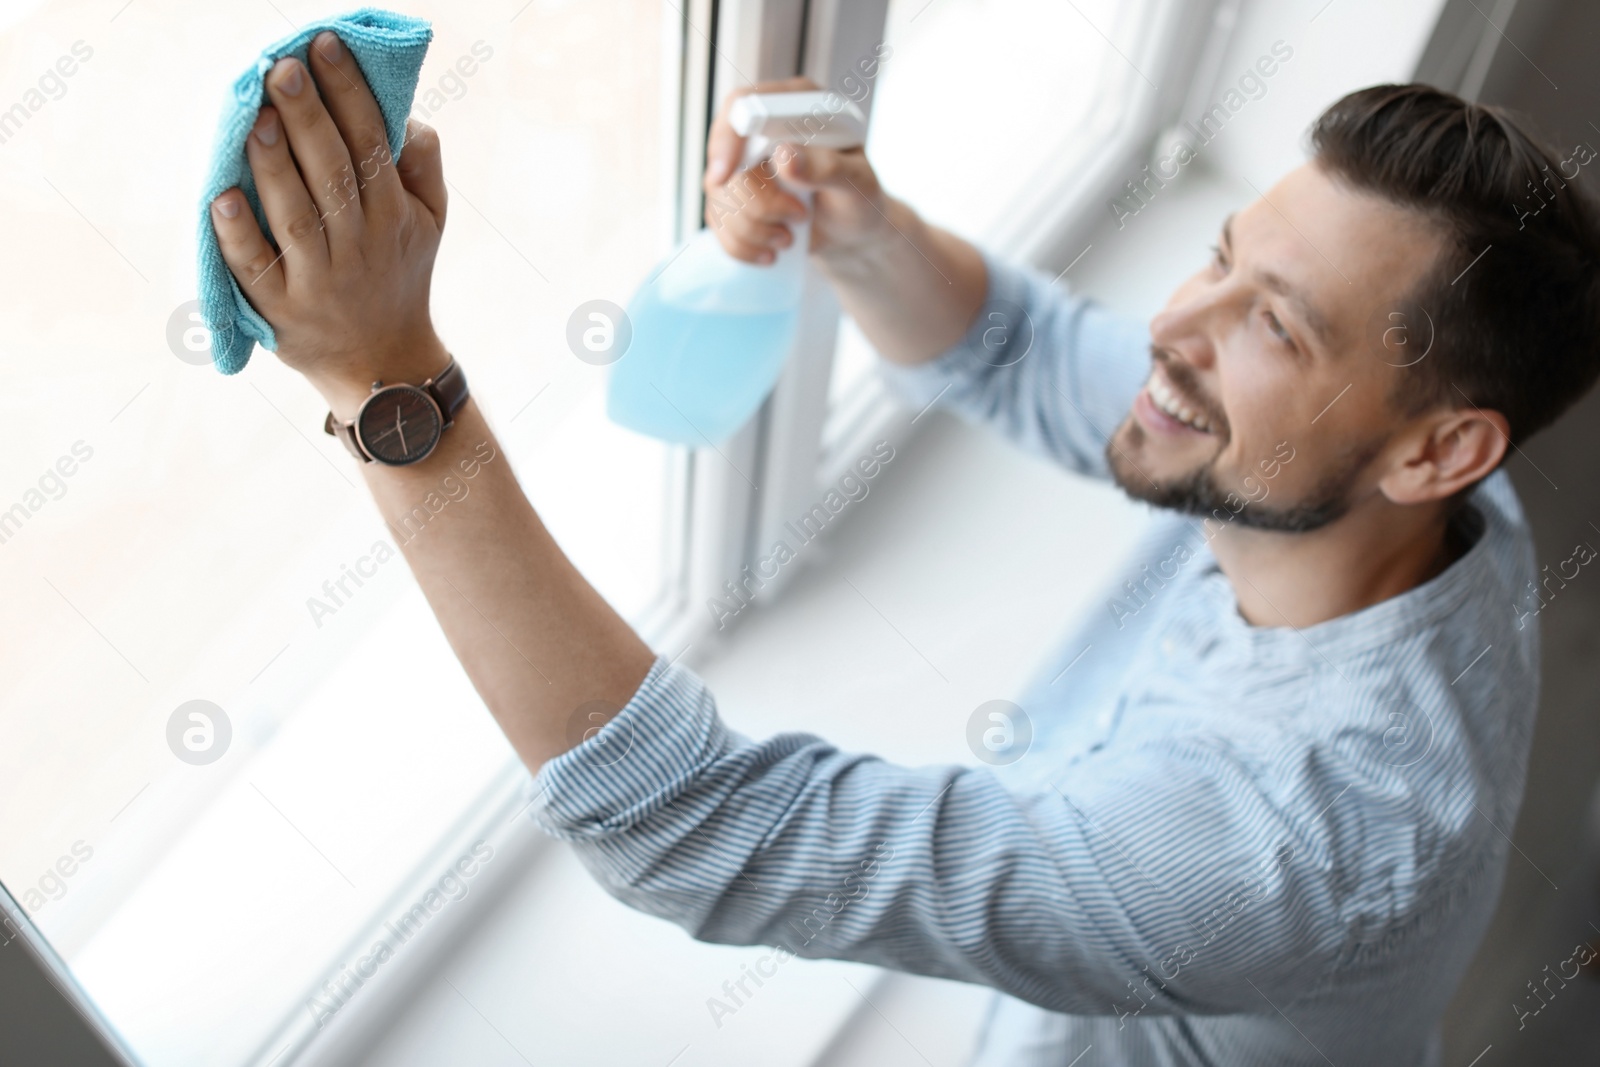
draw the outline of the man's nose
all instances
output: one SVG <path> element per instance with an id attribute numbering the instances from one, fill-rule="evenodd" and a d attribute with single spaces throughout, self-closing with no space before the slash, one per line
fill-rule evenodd
<path id="1" fill-rule="evenodd" d="M 1152 318 L 1150 327 L 1152 344 L 1199 368 L 1209 368 L 1215 363 L 1218 341 L 1232 314 L 1230 303 L 1220 291 L 1212 286 L 1201 291 L 1180 295 Z"/>

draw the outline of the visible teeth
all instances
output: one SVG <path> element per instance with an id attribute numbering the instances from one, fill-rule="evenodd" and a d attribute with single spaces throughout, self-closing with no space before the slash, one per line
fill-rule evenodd
<path id="1" fill-rule="evenodd" d="M 1147 388 L 1150 396 L 1160 410 L 1177 420 L 1204 432 L 1209 432 L 1210 424 L 1208 420 L 1189 409 L 1176 397 L 1159 377 L 1151 376 Z"/>

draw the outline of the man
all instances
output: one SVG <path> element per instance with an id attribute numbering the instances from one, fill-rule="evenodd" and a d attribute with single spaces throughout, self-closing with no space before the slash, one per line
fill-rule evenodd
<path id="1" fill-rule="evenodd" d="M 470 397 L 420 462 L 361 466 L 384 515 L 402 517 L 459 463 L 476 465 L 479 487 L 404 547 L 412 568 L 478 691 L 542 786 L 540 822 L 571 842 L 608 891 L 709 941 L 777 945 L 779 954 L 853 959 L 999 989 L 979 1056 L 984 1064 L 1419 1064 L 1438 1058 L 1437 1021 L 1494 910 L 1522 789 L 1538 680 L 1537 623 L 1520 605 L 1536 577 L 1528 533 L 1501 463 L 1509 446 L 1551 421 L 1599 372 L 1600 236 L 1592 209 L 1551 175 L 1556 161 L 1500 114 L 1421 87 L 1377 87 L 1338 102 L 1315 127 L 1316 156 L 1224 224 L 1215 260 L 1182 285 L 1145 331 L 926 224 L 882 191 L 861 152 L 796 151 L 781 173 L 815 188 L 813 258 L 913 399 L 933 398 L 1081 471 L 1113 477 L 1128 492 L 1179 513 L 1157 527 L 1110 609 L 1083 629 L 1092 654 L 1028 705 L 1041 735 L 1011 781 L 986 768 L 900 768 L 795 734 L 757 743 L 725 729 L 698 678 L 654 655 L 563 558 L 504 464 L 474 463 L 494 439 Z M 374 381 L 424 383 L 450 362 L 426 309 L 431 269 L 446 209 L 438 139 L 416 123 L 399 163 L 388 167 L 376 106 L 348 52 L 324 34 L 304 66 L 280 61 L 248 152 L 281 258 L 232 189 L 212 207 L 225 258 L 280 340 L 279 356 L 320 389 L 338 422 L 352 420 Z M 787 243 L 801 205 L 760 175 L 731 176 L 741 145 L 720 120 L 709 153 L 707 192 L 738 179 L 743 208 L 718 223 L 726 247 L 755 262 Z"/>

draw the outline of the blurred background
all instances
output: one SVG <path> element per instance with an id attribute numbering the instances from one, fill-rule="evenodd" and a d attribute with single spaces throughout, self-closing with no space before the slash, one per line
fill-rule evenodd
<path id="1" fill-rule="evenodd" d="M 279 1064 L 963 1064 L 987 1001 L 984 990 L 845 964 L 790 961 L 731 1017 L 707 1009 L 763 950 L 710 946 L 615 903 L 525 817 L 531 785 L 451 655 L 311 390 L 262 350 L 236 379 L 216 374 L 193 306 L 199 189 L 226 89 L 265 45 L 337 10 L 295 0 L 0 2 L 0 316 L 6 444 L 0 452 L 0 876 L 149 1065 Z M 605 373 L 567 348 L 567 322 L 589 300 L 619 303 L 699 222 L 704 133 L 718 99 L 745 83 L 804 72 L 870 112 L 869 152 L 888 188 L 937 222 L 1144 319 L 1206 258 L 1220 220 L 1304 158 L 1304 130 L 1326 104 L 1363 84 L 1417 79 L 1524 112 L 1565 155 L 1600 145 L 1600 6 L 1571 0 L 490 0 L 397 5 L 435 25 L 413 112 L 441 131 L 452 206 L 434 284 L 434 314 L 531 497 L 574 562 L 658 649 L 701 670 L 733 726 L 756 736 L 797 728 L 905 763 L 970 762 L 965 722 L 981 702 L 1016 698 L 1147 518 L 1117 492 L 1055 470 L 943 415 L 899 409 L 874 374 L 872 351 L 820 286 L 809 290 L 800 341 L 779 388 L 749 426 L 719 450 L 671 448 L 616 428 L 603 417 Z M 1529 987 L 1600 936 L 1600 727 L 1595 712 L 1600 586 L 1575 580 L 1543 609 L 1544 685 L 1532 764 L 1500 912 L 1447 1017 L 1447 1065 L 1600 1061 L 1600 982 L 1584 975 L 1530 1016 Z M 1509 462 L 1545 563 L 1600 540 L 1600 399 L 1592 396 Z M 879 440 L 896 452 L 868 495 L 722 630 L 705 603 Z M 445 885 L 423 931 L 359 982 L 348 976 L 384 929 L 428 894 L 464 854 L 480 857 L 475 875 Z M 1181 138 L 1199 154 L 1164 186 L 1129 187 Z M 202 754 L 172 742 L 198 706 L 214 729 Z M 1228 120 L 1202 144 L 1187 126 L 1221 104 Z"/>

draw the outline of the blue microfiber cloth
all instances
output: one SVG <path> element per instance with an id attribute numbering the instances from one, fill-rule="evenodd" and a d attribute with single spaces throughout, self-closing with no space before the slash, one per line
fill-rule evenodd
<path id="1" fill-rule="evenodd" d="M 211 331 L 214 366 L 223 374 L 235 374 L 245 367 L 256 341 L 269 351 L 276 350 L 275 331 L 247 302 L 221 255 L 209 205 L 222 191 L 238 185 L 246 197 L 265 235 L 272 237 L 247 160 L 244 144 L 266 99 L 263 78 L 278 60 L 290 55 L 306 63 L 309 44 L 316 35 L 328 29 L 336 33 L 359 65 L 383 115 L 392 156 L 398 161 L 404 141 L 406 122 L 432 31 L 427 21 L 380 9 L 365 8 L 337 17 L 307 24 L 294 34 L 270 46 L 235 83 L 220 123 L 200 205 L 199 250 L 199 312 Z"/>

